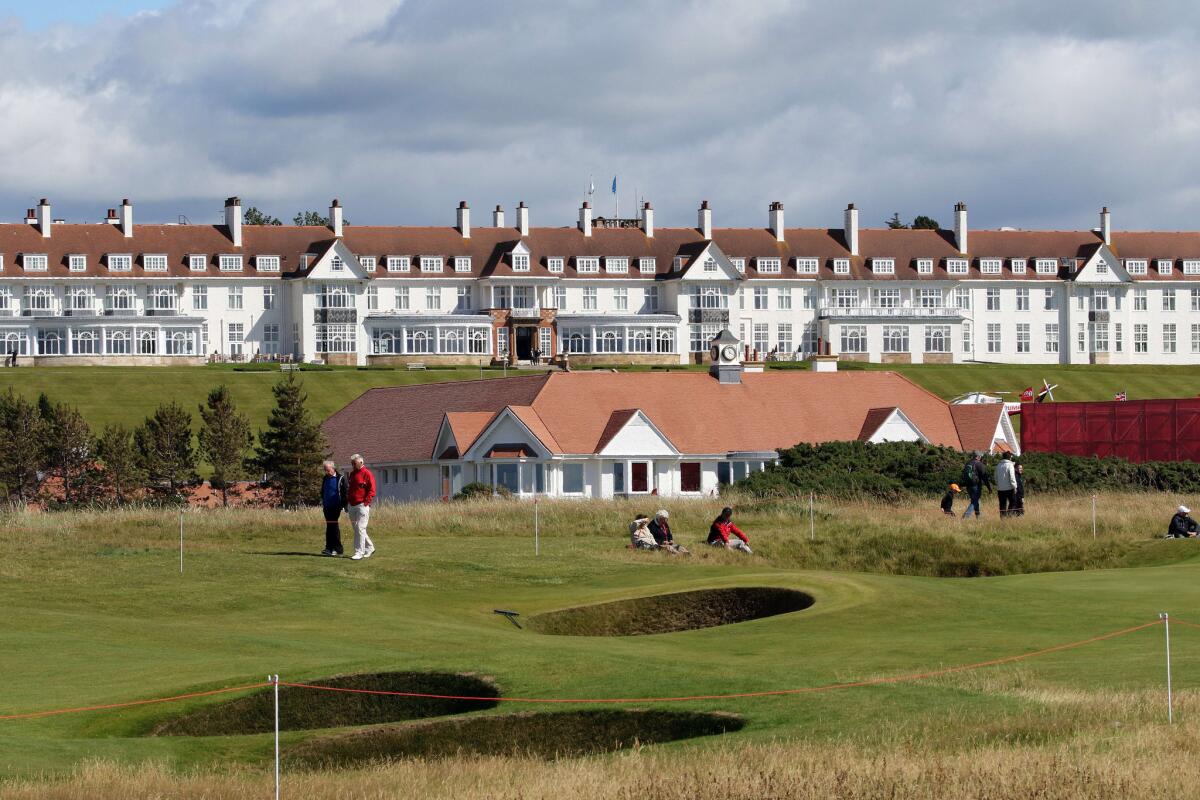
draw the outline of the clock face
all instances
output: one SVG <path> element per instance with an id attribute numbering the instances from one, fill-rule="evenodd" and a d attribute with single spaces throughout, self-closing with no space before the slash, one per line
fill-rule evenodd
<path id="1" fill-rule="evenodd" d="M 736 359 L 736 349 L 731 345 L 725 345 L 722 350 L 722 357 L 726 360 L 731 361 Z"/>

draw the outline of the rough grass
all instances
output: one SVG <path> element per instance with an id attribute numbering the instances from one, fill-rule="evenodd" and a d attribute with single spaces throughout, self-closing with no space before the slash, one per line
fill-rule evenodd
<path id="1" fill-rule="evenodd" d="M 666 594 L 573 608 L 537 615 L 529 619 L 527 627 L 540 633 L 558 635 L 595 636 L 626 636 L 656 634 L 721 626 L 803 610 L 813 604 L 814 598 L 805 592 L 775 587 L 735 587 Z"/>
<path id="2" fill-rule="evenodd" d="M 740 731 L 745 721 L 732 714 L 649 710 L 604 709 L 555 712 L 531 712 L 426 721 L 345 733 L 311 739 L 286 751 L 286 761 L 290 766 L 310 768 L 340 768 L 396 758 L 443 758 L 467 755 L 498 755 L 555 759 L 610 752 L 632 747 Z"/>
<path id="3" fill-rule="evenodd" d="M 279 688 L 280 702 L 280 730 L 290 731 L 373 724 L 465 713 L 494 707 L 496 702 L 466 701 L 435 698 L 407 698 L 403 703 L 384 695 L 321 691 L 283 686 Z M 160 722 L 151 731 L 151 735 L 219 736 L 273 732 L 274 720 L 273 689 L 268 689 L 235 699 L 206 706 Z M 314 685 L 363 690 L 485 697 L 499 697 L 500 693 L 490 680 L 471 675 L 411 672 L 389 672 L 339 676 L 307 682 Z"/>

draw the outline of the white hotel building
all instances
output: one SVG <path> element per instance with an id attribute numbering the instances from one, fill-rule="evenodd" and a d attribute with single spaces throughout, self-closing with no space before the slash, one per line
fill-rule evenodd
<path id="1" fill-rule="evenodd" d="M 20 364 L 137 364 L 200 363 L 216 354 L 224 358 L 281 357 L 346 364 L 525 362 L 533 357 L 572 364 L 683 363 L 705 360 L 709 340 L 726 326 L 761 357 L 798 358 L 823 349 L 844 359 L 882 362 L 1127 363 L 1172 364 L 1200 362 L 1200 232 L 1117 232 L 1106 208 L 1096 229 L 1077 231 L 969 230 L 965 204 L 956 205 L 952 230 L 860 229 L 858 209 L 847 207 L 842 228 L 785 228 L 783 204 L 771 203 L 764 228 L 714 228 L 707 201 L 699 210 L 696 228 L 658 228 L 648 202 L 636 220 L 596 219 L 585 202 L 573 227 L 533 228 L 523 202 L 509 225 L 498 206 L 489 226 L 473 226 L 468 206 L 461 204 L 453 227 L 348 226 L 335 199 L 328 226 L 244 226 L 239 199 L 227 200 L 224 225 L 135 224 L 128 200 L 101 224 L 55 222 L 44 199 L 20 224 L 0 224 L 0 346 Z"/>

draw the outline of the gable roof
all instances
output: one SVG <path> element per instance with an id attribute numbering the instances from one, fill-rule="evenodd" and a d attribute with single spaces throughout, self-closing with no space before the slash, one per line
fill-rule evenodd
<path id="1" fill-rule="evenodd" d="M 612 412 L 607 423 L 598 440 L 594 452 L 601 452 L 610 441 L 623 429 L 626 424 L 638 414 L 638 409 L 621 409 Z"/>
<path id="2" fill-rule="evenodd" d="M 1000 422 L 1000 415 L 1006 413 L 1005 403 L 963 403 L 949 406 L 961 443 L 961 449 L 968 452 L 977 451 L 986 453 L 991 451 L 997 428 Z"/>
<path id="3" fill-rule="evenodd" d="M 894 406 L 890 406 L 870 409 L 864 419 L 862 428 L 857 437 L 859 441 L 869 441 L 875 434 L 891 417 L 898 409 Z"/>

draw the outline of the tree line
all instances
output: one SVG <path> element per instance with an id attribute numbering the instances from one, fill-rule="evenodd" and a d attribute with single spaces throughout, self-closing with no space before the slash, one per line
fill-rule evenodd
<path id="1" fill-rule="evenodd" d="M 135 500 L 180 501 L 186 488 L 199 482 L 199 461 L 209 463 L 211 487 L 221 491 L 223 504 L 228 505 L 228 486 L 251 476 L 260 477 L 277 491 L 278 502 L 286 507 L 315 503 L 320 483 L 320 464 L 329 452 L 322 431 L 306 409 L 307 395 L 293 373 L 273 387 L 275 403 L 264 429 L 254 436 L 249 419 L 237 409 L 225 384 L 212 389 L 198 411 L 200 426 L 193 438 L 193 415 L 175 401 L 162 404 L 136 428 L 110 424 L 96 435 L 76 407 L 54 402 L 44 393 L 31 402 L 11 389 L 0 397 L 0 489 L 11 505 L 40 501 L 48 506 L 99 503 L 126 504 Z"/>

